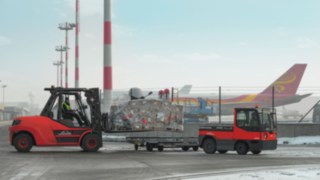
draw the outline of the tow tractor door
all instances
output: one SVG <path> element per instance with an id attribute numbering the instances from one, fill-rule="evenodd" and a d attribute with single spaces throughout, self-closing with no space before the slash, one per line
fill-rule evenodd
<path id="1" fill-rule="evenodd" d="M 235 109 L 234 122 L 234 134 L 233 139 L 236 140 L 260 140 L 261 138 L 260 126 L 258 113 L 256 109 L 246 108 L 237 108 Z"/>

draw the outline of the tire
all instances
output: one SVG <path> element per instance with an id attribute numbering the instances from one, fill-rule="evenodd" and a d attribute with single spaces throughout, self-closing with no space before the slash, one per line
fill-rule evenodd
<path id="1" fill-rule="evenodd" d="M 81 145 L 81 147 L 84 151 L 89 152 L 97 152 L 101 146 L 101 140 L 98 135 L 92 134 L 87 134 L 83 139 Z"/>
<path id="2" fill-rule="evenodd" d="M 202 145 L 203 149 L 205 152 L 205 153 L 210 154 L 214 154 L 216 151 L 216 144 L 215 140 L 211 138 L 208 138 L 204 140 Z"/>
<path id="3" fill-rule="evenodd" d="M 189 149 L 189 147 L 185 146 L 183 147 L 182 148 L 183 151 L 188 151 Z"/>
<path id="4" fill-rule="evenodd" d="M 158 146 L 158 151 L 161 152 L 163 151 L 164 147 L 162 146 Z"/>
<path id="5" fill-rule="evenodd" d="M 152 144 L 148 143 L 147 142 L 146 147 L 147 151 L 152 152 L 153 151 L 153 147 Z"/>
<path id="6" fill-rule="evenodd" d="M 255 150 L 250 152 L 252 152 L 252 153 L 256 155 L 261 153 L 261 150 Z"/>
<path id="7" fill-rule="evenodd" d="M 236 147 L 235 147 L 238 154 L 241 155 L 246 155 L 248 152 L 248 147 L 246 143 L 242 142 L 238 142 L 236 145 Z"/>
<path id="8" fill-rule="evenodd" d="M 15 138 L 14 137 L 13 144 L 15 148 L 18 152 L 29 152 L 31 149 L 34 143 L 32 138 L 29 134 L 23 133 L 22 134 L 18 134 Z"/>
<path id="9" fill-rule="evenodd" d="M 198 151 L 199 147 L 198 146 L 194 146 L 193 148 L 192 146 L 193 151 Z"/>
<path id="10" fill-rule="evenodd" d="M 227 150 L 219 150 L 217 151 L 221 154 L 223 154 L 227 153 Z"/>

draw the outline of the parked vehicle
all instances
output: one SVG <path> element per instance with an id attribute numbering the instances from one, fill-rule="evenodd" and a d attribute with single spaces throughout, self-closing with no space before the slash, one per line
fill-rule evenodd
<path id="1" fill-rule="evenodd" d="M 234 122 L 232 125 L 226 124 L 222 124 L 207 126 L 200 127 L 199 134 L 199 143 L 201 148 L 208 154 L 213 154 L 217 151 L 222 154 L 227 152 L 235 150 L 238 154 L 245 155 L 250 151 L 254 154 L 259 154 L 263 150 L 273 150 L 277 148 L 276 116 L 272 109 L 244 108 L 236 108 L 234 114 Z"/>

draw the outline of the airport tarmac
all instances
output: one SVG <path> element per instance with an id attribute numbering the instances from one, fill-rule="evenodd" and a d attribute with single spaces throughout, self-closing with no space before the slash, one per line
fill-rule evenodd
<path id="1" fill-rule="evenodd" d="M 48 147 L 42 148 L 34 147 L 30 153 L 17 153 L 14 148 L 8 143 L 8 129 L 9 123 L 0 122 L 0 179 L 10 179 L 14 180 L 25 179 L 106 179 L 184 179 L 189 177 L 202 176 L 207 174 L 219 176 L 224 173 L 243 171 L 254 171 L 256 168 L 268 170 L 274 168 L 278 168 L 292 166 L 298 166 L 303 167 L 304 165 L 320 167 L 320 145 L 298 146 L 281 145 L 276 151 L 265 151 L 258 155 L 254 155 L 250 154 L 242 156 L 232 152 L 222 155 L 218 154 L 210 155 L 205 154 L 202 150 L 196 152 L 192 151 L 185 152 L 179 149 L 166 149 L 162 152 L 149 152 L 144 149 L 135 152 L 133 145 L 124 143 L 105 143 L 103 148 L 98 153 L 83 153 L 79 147 Z"/>

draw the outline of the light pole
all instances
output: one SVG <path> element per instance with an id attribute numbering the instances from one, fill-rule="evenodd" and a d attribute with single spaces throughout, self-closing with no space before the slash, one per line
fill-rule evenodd
<path id="1" fill-rule="evenodd" d="M 5 88 L 8 86 L 6 85 L 2 85 L 3 91 L 3 107 L 5 107 Z"/>
<path id="2" fill-rule="evenodd" d="M 73 29 L 75 26 L 75 24 L 74 23 L 70 23 L 66 22 L 66 23 L 59 24 L 59 29 L 62 30 L 66 31 L 66 36 L 65 43 L 66 43 L 65 47 L 68 47 L 68 31 Z M 66 49 L 65 60 L 65 87 L 68 88 L 68 49 Z"/>
<path id="3" fill-rule="evenodd" d="M 76 17 L 75 21 L 76 19 L 75 30 L 75 87 L 78 88 L 79 86 L 79 0 L 76 0 Z"/>
<path id="4" fill-rule="evenodd" d="M 55 50 L 59 52 L 60 52 L 60 64 L 61 62 L 60 67 L 60 87 L 63 87 L 63 52 L 65 52 L 68 48 L 64 46 L 60 45 L 62 46 L 56 46 L 56 49 Z"/>
<path id="5" fill-rule="evenodd" d="M 57 88 L 59 85 L 59 66 L 61 65 L 61 61 L 56 61 L 52 63 L 54 64 L 52 65 L 57 66 Z"/>

